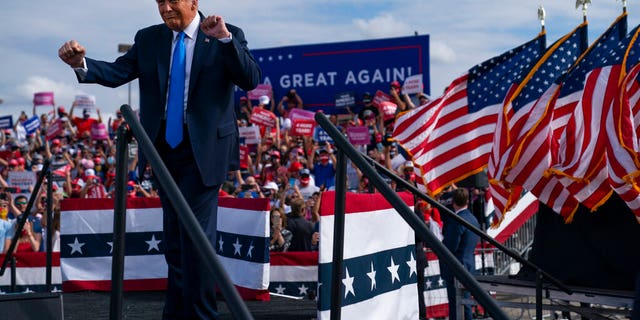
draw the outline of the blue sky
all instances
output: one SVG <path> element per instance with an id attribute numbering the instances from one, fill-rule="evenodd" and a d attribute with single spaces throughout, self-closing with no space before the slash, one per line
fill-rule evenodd
<path id="1" fill-rule="evenodd" d="M 220 14 L 228 22 L 244 28 L 251 49 L 266 48 L 290 45 L 372 39 L 412 35 L 416 32 L 430 35 L 432 95 L 441 91 L 451 81 L 473 65 L 531 39 L 541 30 L 536 11 L 539 5 L 543 5 L 547 13 L 547 40 L 549 44 L 570 31 L 582 21 L 582 11 L 575 8 L 575 0 L 548 0 L 530 1 L 496 0 L 489 1 L 459 0 L 455 1 L 437 0 L 398 1 L 394 0 L 310 0 L 300 1 L 270 0 L 202 1 L 198 4 L 204 14 Z M 126 85 L 116 89 L 103 88 L 97 85 L 79 85 L 71 70 L 57 58 L 57 50 L 66 40 L 75 39 L 86 47 L 90 57 L 110 61 L 118 57 L 117 44 L 132 42 L 136 30 L 152 24 L 162 23 L 153 0 L 120 0 L 98 1 L 67 0 L 63 1 L 11 1 L 3 5 L 3 20 L 11 29 L 0 36 L 0 97 L 4 102 L 0 106 L 0 115 L 9 114 L 17 115 L 22 109 L 31 114 L 33 93 L 41 91 L 54 91 L 57 105 L 69 108 L 75 94 L 94 94 L 106 121 L 120 105 L 127 102 L 128 91 Z M 599 0 L 588 7 L 589 41 L 595 40 L 622 11 L 622 2 L 613 0 Z M 638 3 L 634 1 L 628 5 L 630 29 L 639 23 L 640 8 L 634 7 Z M 137 106 L 137 82 L 132 83 L 132 105 Z"/>

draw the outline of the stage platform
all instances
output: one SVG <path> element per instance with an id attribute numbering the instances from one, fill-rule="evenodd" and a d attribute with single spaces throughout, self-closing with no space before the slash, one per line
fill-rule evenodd
<path id="1" fill-rule="evenodd" d="M 278 319 L 289 320 L 300 319 L 316 319 L 316 302 L 312 300 L 296 300 L 273 296 L 269 302 L 247 301 L 246 303 L 251 313 L 255 319 Z M 96 320 L 109 319 L 110 292 L 86 292 L 64 293 L 62 297 L 65 320 L 81 320 L 92 319 Z M 150 320 L 156 320 L 161 319 L 164 300 L 164 291 L 154 291 L 152 292 L 125 292 L 123 302 L 123 319 Z M 233 319 L 225 301 L 219 301 L 218 305 L 221 315 L 221 319 Z"/>
<path id="2" fill-rule="evenodd" d="M 568 294 L 545 283 L 543 287 L 543 309 L 555 311 L 568 311 L 577 313 L 597 319 L 610 316 L 629 316 L 633 305 L 634 293 L 630 291 L 609 290 L 574 286 L 568 286 L 574 293 Z M 499 307 L 507 308 L 535 309 L 536 286 L 535 282 L 507 276 L 475 276 L 479 283 L 485 290 L 495 292 Z"/>

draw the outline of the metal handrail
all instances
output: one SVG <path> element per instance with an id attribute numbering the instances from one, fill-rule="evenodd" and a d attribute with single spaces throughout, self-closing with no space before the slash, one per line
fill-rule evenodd
<path id="1" fill-rule="evenodd" d="M 455 220 L 462 225 L 495 247 L 520 263 L 535 270 L 540 272 L 543 278 L 547 280 L 561 290 L 568 294 L 572 294 L 574 292 L 559 280 L 545 271 L 541 268 L 523 257 L 513 250 L 506 247 L 483 231 L 476 227 L 457 215 L 448 208 L 436 200 L 430 197 L 413 185 L 409 183 L 372 159 L 368 157 L 366 157 L 373 166 L 387 176 L 392 179 L 398 184 L 410 191 L 415 195 L 428 202 L 433 206 L 437 207 L 440 212 Z"/>
<path id="2" fill-rule="evenodd" d="M 154 174 L 162 186 L 165 190 L 169 200 L 179 214 L 177 215 L 179 222 L 183 224 L 187 230 L 192 231 L 187 233 L 194 245 L 197 252 L 202 259 L 205 268 L 211 276 L 215 278 L 231 312 L 236 319 L 253 319 L 253 318 L 230 279 L 208 239 L 197 220 L 186 200 L 180 191 L 154 146 L 152 142 L 141 125 L 136 115 L 129 105 L 126 104 L 119 107 L 133 135 L 136 139 L 141 150 L 153 168 Z M 125 197 L 124 188 L 122 193 L 116 195 L 116 197 Z M 126 170 L 115 173 L 122 175 L 126 174 Z"/>
<path id="3" fill-rule="evenodd" d="M 508 319 L 507 315 L 499 308 L 495 300 L 484 290 L 476 280 L 444 245 L 427 227 L 424 221 L 419 218 L 390 187 L 360 153 L 346 140 L 344 136 L 329 120 L 326 115 L 317 112 L 314 120 L 330 135 L 337 147 L 339 153 L 344 152 L 372 183 L 425 243 L 430 247 L 459 280 L 475 297 L 494 319 Z M 331 310 L 331 319 L 340 319 L 340 304 L 336 305 L 332 303 Z M 336 186 L 345 185 L 345 177 L 337 176 Z M 339 286 L 341 282 L 339 278 L 332 278 L 332 286 Z M 344 208 L 336 208 L 335 212 L 344 214 Z M 340 246 L 345 245 L 334 240 L 334 246 Z M 331 277 L 340 276 L 340 272 L 334 272 Z M 333 257 L 334 261 L 344 257 Z"/>
<path id="4" fill-rule="evenodd" d="M 2 263 L 2 267 L 0 269 L 0 276 L 3 276 L 6 270 L 7 265 L 11 260 L 14 251 L 25 224 L 30 214 L 45 177 L 49 174 L 50 160 L 46 159 L 43 164 L 43 167 L 38 177 L 34 188 L 30 196 L 26 209 L 16 220 L 17 221 L 16 230 L 4 259 Z M 51 237 L 51 227 L 49 223 L 47 226 L 47 237 Z M 47 190 L 47 194 L 51 194 L 52 182 L 49 181 Z M 47 286 L 50 286 L 50 277 L 46 277 L 48 282 Z M 48 197 L 47 201 L 51 204 L 52 200 L 51 197 Z M 47 247 L 47 251 L 51 251 L 52 247 Z M 51 216 L 51 212 L 47 212 L 47 216 Z M 51 265 L 46 266 L 50 269 Z M 46 208 L 50 208 L 49 204 Z"/>

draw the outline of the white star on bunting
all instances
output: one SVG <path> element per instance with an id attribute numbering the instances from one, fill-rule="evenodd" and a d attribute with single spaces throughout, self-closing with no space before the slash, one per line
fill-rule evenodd
<path id="1" fill-rule="evenodd" d="M 375 275 L 376 277 L 376 272 L 374 268 L 372 261 L 371 263 L 371 271 L 367 273 L 366 272 L 367 276 L 371 279 L 371 290 L 372 292 L 375 288 L 376 286 L 376 282 Z"/>
<path id="2" fill-rule="evenodd" d="M 72 255 L 76 252 L 78 252 L 81 254 L 83 254 L 82 250 L 82 246 L 86 245 L 84 244 L 86 243 L 79 243 L 77 237 L 75 237 L 75 239 L 73 243 L 70 243 L 67 245 L 71 247 L 71 251 L 70 255 Z"/>
<path id="3" fill-rule="evenodd" d="M 347 268 L 345 268 L 346 270 L 346 274 L 344 279 L 342 279 L 342 282 L 345 286 L 345 298 L 347 297 L 349 293 L 350 293 L 355 296 L 354 287 L 353 288 L 354 277 L 351 277 Z"/>
<path id="4" fill-rule="evenodd" d="M 239 242 L 239 238 L 236 238 L 236 242 L 234 244 L 233 242 L 234 250 L 234 255 L 236 255 L 236 254 L 240 256 L 241 255 L 240 250 L 242 247 L 242 246 Z"/>
<path id="5" fill-rule="evenodd" d="M 307 292 L 309 288 L 307 287 L 303 284 L 302 283 L 301 287 L 298 287 L 299 291 L 299 295 L 307 295 Z"/>
<path id="6" fill-rule="evenodd" d="M 158 252 L 160 251 L 158 245 L 161 241 L 162 240 L 156 240 L 155 236 L 153 233 L 151 240 L 147 241 L 144 241 L 149 245 L 148 252 L 149 252 L 154 249 L 158 251 Z"/>
<path id="7" fill-rule="evenodd" d="M 251 243 L 248 250 L 247 255 L 247 257 L 252 257 L 252 252 L 255 247 L 253 246 L 253 242 L 251 242 Z"/>
<path id="8" fill-rule="evenodd" d="M 416 261 L 414 258 L 413 253 L 411 253 L 410 258 L 410 260 L 406 262 L 410 269 L 410 272 L 409 277 L 411 277 L 414 272 L 417 276 L 417 268 Z"/>
<path id="9" fill-rule="evenodd" d="M 392 256 L 391 259 L 391 265 L 388 267 L 387 268 L 390 273 L 391 273 L 392 283 L 393 284 L 395 279 L 396 279 L 400 282 L 399 274 L 398 273 L 399 265 L 395 265 L 393 258 Z"/>
<path id="10" fill-rule="evenodd" d="M 224 240 L 223 242 L 221 235 L 219 238 L 218 244 L 219 242 L 219 251 L 222 252 L 223 252 L 223 248 Z"/>

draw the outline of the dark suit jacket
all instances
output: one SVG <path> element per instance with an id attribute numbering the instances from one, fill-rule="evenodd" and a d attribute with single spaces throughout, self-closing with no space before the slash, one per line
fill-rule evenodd
<path id="1" fill-rule="evenodd" d="M 255 88 L 261 79 L 261 70 L 249 52 L 243 31 L 237 27 L 227 24 L 227 28 L 232 34 L 232 41 L 226 44 L 207 36 L 198 29 L 189 82 L 189 93 L 185 119 L 195 159 L 205 185 L 211 186 L 224 183 L 228 170 L 237 170 L 239 163 L 239 137 L 234 109 L 234 98 L 233 91 L 236 85 L 247 91 Z M 140 90 L 140 122 L 153 142 L 160 135 L 164 138 L 164 132 L 159 132 L 162 120 L 165 114 L 173 32 L 164 24 L 158 24 L 138 31 L 135 37 L 135 42 L 129 51 L 112 63 L 86 58 L 88 73 L 82 82 L 99 84 L 110 87 L 116 87 L 138 78 Z"/>
<path id="2" fill-rule="evenodd" d="M 467 270 L 473 274 L 475 271 L 475 258 L 474 251 L 479 241 L 479 236 L 469 230 L 450 217 L 444 221 L 443 234 L 443 243 L 464 266 Z M 470 223 L 479 228 L 479 224 L 477 220 L 469 210 L 466 209 L 459 212 L 458 215 Z M 447 278 L 451 279 L 453 276 L 442 263 L 441 265 L 443 278 Z"/>

